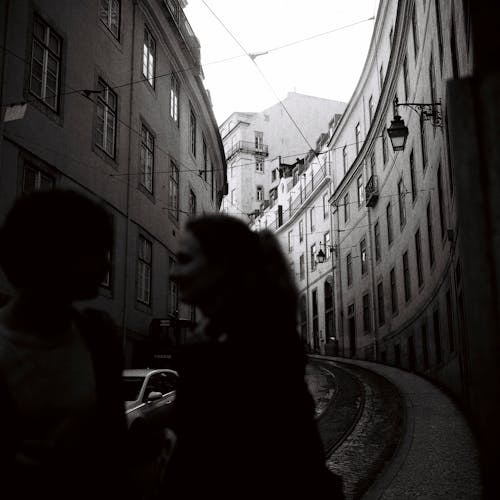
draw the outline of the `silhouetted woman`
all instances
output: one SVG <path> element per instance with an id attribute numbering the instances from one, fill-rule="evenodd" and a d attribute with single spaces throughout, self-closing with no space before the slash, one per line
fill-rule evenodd
<path id="1" fill-rule="evenodd" d="M 166 490 L 171 498 L 312 498 L 316 494 L 328 494 L 328 498 L 342 498 L 340 480 L 326 469 L 324 453 L 315 422 L 314 403 L 304 380 L 306 359 L 297 332 L 297 292 L 289 266 L 274 236 L 269 232 L 252 232 L 241 220 L 221 215 L 199 217 L 189 221 L 180 242 L 173 278 L 177 281 L 182 300 L 199 308 L 205 317 L 203 323 L 179 356 L 180 385 L 177 392 L 175 430 L 178 436 L 177 447 L 172 458 Z"/>

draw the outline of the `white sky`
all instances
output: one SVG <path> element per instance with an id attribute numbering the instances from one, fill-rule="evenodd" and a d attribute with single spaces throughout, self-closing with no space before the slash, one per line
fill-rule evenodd
<path id="1" fill-rule="evenodd" d="M 350 98 L 363 68 L 374 25 L 374 19 L 354 26 L 257 57 L 256 61 L 281 100 L 290 91 L 347 102 Z M 204 0 L 249 53 L 264 51 L 288 43 L 364 20 L 376 15 L 379 0 Z M 242 50 L 200 0 L 190 0 L 185 12 L 192 27 L 201 44 L 201 54 L 206 86 L 211 94 L 216 118 L 219 124 L 234 111 L 261 111 L 278 101 L 248 57 L 243 57 L 215 64 L 206 64 L 222 59 L 242 54 Z"/>

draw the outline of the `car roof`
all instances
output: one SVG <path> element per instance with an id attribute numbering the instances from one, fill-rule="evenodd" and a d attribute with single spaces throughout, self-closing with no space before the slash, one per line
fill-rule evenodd
<path id="1" fill-rule="evenodd" d="M 129 369 L 123 370 L 123 376 L 128 377 L 145 377 L 150 374 L 157 373 L 165 373 L 165 372 L 177 374 L 177 372 L 173 370 L 169 369 L 155 369 L 143 368 L 141 369 Z"/>

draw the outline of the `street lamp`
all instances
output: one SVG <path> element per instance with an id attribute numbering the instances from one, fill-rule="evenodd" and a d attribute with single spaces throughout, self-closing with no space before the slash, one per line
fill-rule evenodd
<path id="1" fill-rule="evenodd" d="M 434 127 L 442 127 L 441 114 L 437 107 L 441 105 L 441 103 L 399 103 L 396 96 L 393 104 L 394 108 L 393 113 L 395 118 L 391 121 L 391 125 L 387 130 L 392 146 L 394 152 L 404 150 L 409 131 L 401 117 L 397 111 L 398 106 L 408 106 L 419 114 L 421 121 L 430 120 Z"/>

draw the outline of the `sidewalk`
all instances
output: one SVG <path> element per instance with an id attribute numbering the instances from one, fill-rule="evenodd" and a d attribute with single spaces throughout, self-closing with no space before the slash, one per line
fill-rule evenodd
<path id="1" fill-rule="evenodd" d="M 472 500 L 481 499 L 481 481 L 478 460 L 478 451 L 471 431 L 464 417 L 451 400 L 435 386 L 417 375 L 392 367 L 370 362 L 321 356 L 316 359 L 330 360 L 339 363 L 355 365 L 372 371 L 386 378 L 398 389 L 404 401 L 406 414 L 406 423 L 403 437 L 394 455 L 365 494 L 363 500 L 439 499 Z"/>

